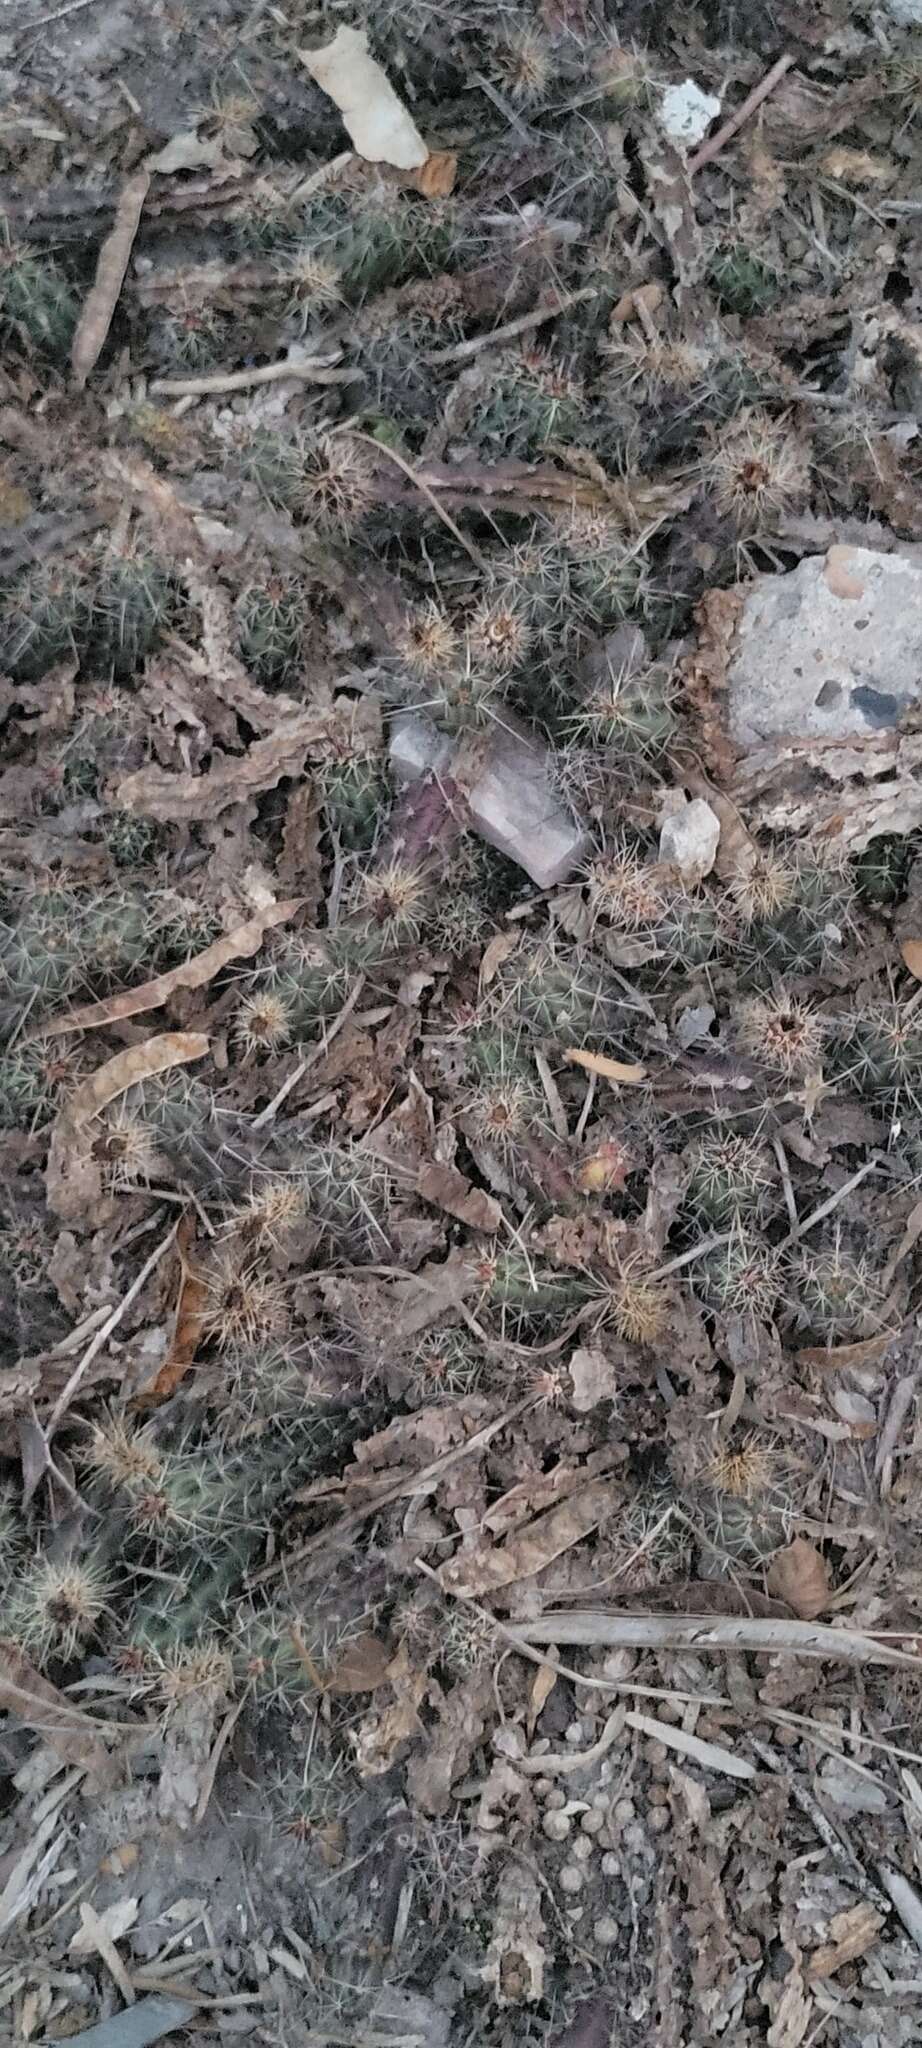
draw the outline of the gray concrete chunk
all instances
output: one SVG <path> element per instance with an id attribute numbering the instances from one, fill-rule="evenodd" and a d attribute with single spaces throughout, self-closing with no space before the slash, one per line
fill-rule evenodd
<path id="1" fill-rule="evenodd" d="M 791 574 L 763 576 L 747 591 L 738 629 L 736 650 L 728 671 L 729 722 L 732 739 L 746 748 L 779 737 L 843 738 L 867 735 L 897 726 L 905 710 L 922 696 L 922 567 L 902 556 L 837 544 L 824 555 L 805 558 Z"/>

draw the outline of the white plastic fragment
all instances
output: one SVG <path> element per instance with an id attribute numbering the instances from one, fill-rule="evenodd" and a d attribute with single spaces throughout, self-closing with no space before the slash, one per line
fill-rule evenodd
<path id="1" fill-rule="evenodd" d="M 666 817 L 661 826 L 659 850 L 661 859 L 676 868 L 684 885 L 689 888 L 694 887 L 713 870 L 720 834 L 720 821 L 705 799 L 695 798 Z"/>
<path id="2" fill-rule="evenodd" d="M 660 105 L 660 121 L 667 135 L 681 149 L 691 149 L 701 142 L 721 109 L 720 100 L 702 91 L 693 80 L 687 79 L 681 84 L 669 87 L 664 93 Z"/>

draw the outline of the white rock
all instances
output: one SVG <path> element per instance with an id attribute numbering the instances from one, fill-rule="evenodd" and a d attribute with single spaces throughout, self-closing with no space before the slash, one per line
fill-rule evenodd
<path id="1" fill-rule="evenodd" d="M 685 887 L 694 887 L 713 869 L 720 835 L 720 821 L 704 799 L 696 798 L 665 819 L 661 827 L 659 850 L 661 859 L 677 868 Z"/>
<path id="2" fill-rule="evenodd" d="M 522 867 L 538 888 L 547 889 L 567 880 L 589 846 L 589 835 L 560 801 L 552 786 L 550 754 L 541 743 L 518 727 L 507 712 L 501 726 L 494 727 L 484 767 L 468 798 L 472 826 L 484 840 Z M 451 757 L 451 745 L 432 723 L 416 714 L 403 714 L 393 721 L 390 740 L 390 760 L 397 779 L 410 783 L 431 770 L 445 768 Z"/>
<path id="3" fill-rule="evenodd" d="M 766 575 L 748 589 L 738 626 L 735 651 L 727 676 L 729 726 L 733 739 L 744 748 L 782 737 L 845 739 L 896 727 L 905 709 L 922 695 L 922 565 L 899 554 L 835 544 L 825 555 L 806 557 L 791 574 Z"/>
<path id="4" fill-rule="evenodd" d="M 715 118 L 721 113 L 720 100 L 702 91 L 692 79 L 683 82 L 664 91 L 660 105 L 660 121 L 667 134 L 680 148 L 689 149 L 701 142 Z"/>

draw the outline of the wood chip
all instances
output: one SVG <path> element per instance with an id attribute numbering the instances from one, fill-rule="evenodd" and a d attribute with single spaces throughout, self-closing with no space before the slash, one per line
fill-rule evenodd
<path id="1" fill-rule="evenodd" d="M 864 1900 L 852 1908 L 834 1916 L 829 1924 L 829 1941 L 814 1951 L 807 1964 L 805 1974 L 808 1982 L 827 1977 L 857 1959 L 875 1945 L 884 1922 L 882 1913 Z"/>
<path id="2" fill-rule="evenodd" d="M 439 1576 L 444 1589 L 467 1598 L 531 1577 L 590 1533 L 611 1509 L 616 1497 L 610 1480 L 600 1480 L 582 1488 L 548 1512 L 534 1519 L 505 1543 L 477 1553 L 462 1553 L 443 1564 Z"/>
<path id="3" fill-rule="evenodd" d="M 420 1167 L 417 1182 L 417 1192 L 422 1199 L 474 1229 L 495 1235 L 502 1221 L 502 1205 L 484 1191 L 473 1186 L 463 1173 L 450 1165 L 437 1162 L 427 1162 Z"/>
<path id="4" fill-rule="evenodd" d="M 202 775 L 174 773 L 150 765 L 125 778 L 115 792 L 115 803 L 124 810 L 163 822 L 202 821 L 214 819 L 230 806 L 274 788 L 283 778 L 302 774 L 309 751 L 324 737 L 329 725 L 328 714 L 307 713 L 279 726 L 273 734 L 255 742 L 243 756 L 225 756 Z"/>
<path id="5" fill-rule="evenodd" d="M 578 1066 L 591 1074 L 627 1085 L 638 1085 L 646 1079 L 647 1071 L 643 1065 L 626 1063 L 588 1050 L 570 1048 L 563 1051 L 563 1058 L 570 1063 Z"/>

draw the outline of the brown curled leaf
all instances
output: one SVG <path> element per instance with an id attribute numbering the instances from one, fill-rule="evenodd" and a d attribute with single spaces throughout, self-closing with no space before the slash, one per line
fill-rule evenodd
<path id="1" fill-rule="evenodd" d="M 610 1480 L 604 1479 L 588 1485 L 543 1515 L 538 1516 L 503 1544 L 474 1553 L 462 1553 L 442 1566 L 439 1576 L 445 1590 L 468 1598 L 532 1577 L 591 1532 L 608 1513 L 616 1496 Z"/>
<path id="2" fill-rule="evenodd" d="M 300 907 L 303 900 L 299 896 L 271 905 L 217 940 L 190 960 L 132 989 L 123 991 L 95 1003 L 84 1005 L 43 1025 L 39 1034 L 43 1038 L 99 1027 L 160 1007 L 179 989 L 197 989 L 207 985 L 221 969 L 236 959 L 252 956 L 259 948 L 267 931 L 289 920 Z"/>
<path id="3" fill-rule="evenodd" d="M 39 1734 L 42 1740 L 68 1765 L 86 1769 L 100 1787 L 106 1780 L 111 1784 L 115 1774 L 114 1761 L 101 1739 L 100 1725 L 70 1702 L 53 1684 L 42 1676 L 13 1641 L 2 1639 L 0 1643 L 0 1709 L 10 1713 Z"/>
<path id="4" fill-rule="evenodd" d="M 94 281 L 81 312 L 73 338 L 71 360 L 74 386 L 79 390 L 84 386 L 104 347 L 119 298 L 150 182 L 150 170 L 141 169 L 128 178 L 120 194 L 113 226 L 100 248 Z"/>
<path id="5" fill-rule="evenodd" d="M 115 1055 L 79 1086 L 59 1112 L 51 1131 L 46 1176 L 46 1198 L 51 1212 L 63 1221 L 76 1221 L 89 1213 L 102 1197 L 102 1179 L 100 1165 L 92 1158 L 90 1126 L 97 1115 L 129 1088 L 172 1067 L 204 1057 L 210 1041 L 203 1033 L 164 1033 Z"/>
<path id="6" fill-rule="evenodd" d="M 255 742 L 244 755 L 220 757 L 215 765 L 203 775 L 172 773 L 150 765 L 125 778 L 115 792 L 115 803 L 124 810 L 163 822 L 214 819 L 230 806 L 276 787 L 283 778 L 302 774 L 309 750 L 325 737 L 329 726 L 329 714 L 308 713 L 281 725 L 273 734 Z"/>
<path id="7" fill-rule="evenodd" d="M 473 1228 L 495 1235 L 503 1218 L 500 1204 L 483 1190 L 475 1188 L 460 1170 L 447 1164 L 428 1162 L 420 1167 L 417 1182 L 417 1192 L 422 1199 Z"/>
<path id="8" fill-rule="evenodd" d="M 189 1213 L 181 1219 L 176 1233 L 175 1242 L 180 1262 L 181 1277 L 171 1339 L 167 1353 L 153 1381 L 139 1392 L 132 1404 L 137 1409 L 153 1409 L 171 1396 L 193 1363 L 201 1340 L 209 1291 L 205 1278 L 188 1260 L 195 1243 L 195 1217 Z"/>
<path id="9" fill-rule="evenodd" d="M 813 1620 L 828 1607 L 831 1591 L 827 1565 L 820 1552 L 806 1538 L 796 1538 L 775 1557 L 768 1572 L 767 1582 L 770 1593 L 785 1602 L 798 1618 L 805 1621 Z"/>
<path id="10" fill-rule="evenodd" d="M 922 981 L 922 940 L 914 939 L 908 939 L 901 944 L 901 951 L 904 962 L 912 975 L 917 981 Z"/>

